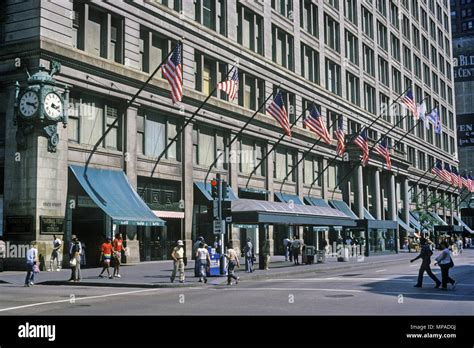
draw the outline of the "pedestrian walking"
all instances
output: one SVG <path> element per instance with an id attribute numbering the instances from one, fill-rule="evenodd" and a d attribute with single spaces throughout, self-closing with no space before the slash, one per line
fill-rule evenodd
<path id="1" fill-rule="evenodd" d="M 71 276 L 69 281 L 77 282 L 81 280 L 81 270 L 80 268 L 81 264 L 81 260 L 82 246 L 76 235 L 71 236 L 72 242 L 71 240 L 69 251 L 69 255 L 71 270 Z"/>
<path id="2" fill-rule="evenodd" d="M 287 246 L 288 248 L 289 261 L 292 262 L 293 262 L 293 257 L 292 244 L 294 240 L 293 241 L 293 237 L 290 237 L 289 241 Z"/>
<path id="3" fill-rule="evenodd" d="M 107 272 L 109 279 L 112 279 L 113 277 L 110 273 L 110 265 L 112 257 L 113 251 L 113 246 L 110 238 L 106 238 L 105 242 L 102 244 L 101 249 L 101 261 L 103 265 L 102 271 L 101 272 L 98 277 L 103 279 L 103 275 L 104 271 L 108 271 Z"/>
<path id="4" fill-rule="evenodd" d="M 251 239 L 252 238 L 247 238 L 246 244 L 244 248 L 245 266 L 245 271 L 248 273 L 252 273 L 253 271 L 254 250 Z"/>
<path id="5" fill-rule="evenodd" d="M 299 256 L 301 253 L 301 244 L 300 240 L 296 240 L 292 242 L 292 251 L 294 262 L 295 265 L 299 265 Z"/>
<path id="6" fill-rule="evenodd" d="M 207 269 L 211 262 L 209 253 L 204 243 L 202 241 L 199 245 L 199 247 L 196 251 L 195 257 L 196 259 L 196 263 L 198 264 L 199 268 L 199 282 L 202 282 L 207 283 Z"/>
<path id="7" fill-rule="evenodd" d="M 269 270 L 269 266 L 271 257 L 270 248 L 270 241 L 267 239 L 264 243 L 263 248 L 262 246 L 262 251 L 264 259 L 264 268 L 265 270 Z"/>
<path id="8" fill-rule="evenodd" d="M 204 243 L 204 239 L 201 235 L 200 237 L 198 237 L 196 241 L 193 245 L 192 252 L 192 257 L 193 257 L 195 261 L 194 266 L 194 275 L 195 277 L 199 277 L 200 273 L 199 265 L 198 264 L 198 260 L 195 255 L 196 255 L 196 252 L 200 245 L 200 243 Z"/>
<path id="9" fill-rule="evenodd" d="M 288 261 L 289 253 L 288 243 L 290 243 L 290 239 L 289 238 L 285 238 L 283 241 L 284 250 L 285 256 L 285 261 Z"/>
<path id="10" fill-rule="evenodd" d="M 113 247 L 114 267 L 113 276 L 116 277 L 121 278 L 120 271 L 122 252 L 124 249 L 123 245 L 123 241 L 121 233 L 117 233 L 113 242 Z"/>
<path id="11" fill-rule="evenodd" d="M 178 240 L 177 242 L 177 246 L 173 249 L 171 256 L 174 261 L 174 266 L 171 277 L 170 276 L 171 283 L 173 283 L 176 277 L 176 273 L 179 272 L 179 281 L 180 283 L 184 283 L 185 279 L 184 266 L 184 244 L 182 240 Z"/>
<path id="12" fill-rule="evenodd" d="M 419 255 L 410 261 L 412 263 L 417 260 L 421 258 L 422 259 L 422 263 L 419 270 L 418 280 L 414 287 L 422 287 L 423 280 L 423 276 L 425 271 L 429 276 L 436 284 L 435 288 L 439 288 L 441 284 L 440 280 L 434 275 L 430 267 L 431 257 L 433 254 L 427 241 L 425 238 L 422 238 L 420 242 L 422 246 L 421 250 Z"/>
<path id="13" fill-rule="evenodd" d="M 228 246 L 227 253 L 223 255 L 228 259 L 227 281 L 227 285 L 232 285 L 232 279 L 236 280 L 236 285 L 240 279 L 235 273 L 235 269 L 236 265 L 239 269 L 240 268 L 240 264 L 239 259 L 237 253 L 233 248 L 233 243 L 234 242 L 230 241 L 228 242 Z"/>
<path id="14" fill-rule="evenodd" d="M 60 250 L 62 245 L 62 241 L 54 235 L 53 236 L 53 249 L 50 258 L 50 266 L 49 271 L 53 271 L 54 260 L 56 260 L 56 271 L 60 271 L 61 266 L 60 255 Z"/>
<path id="15" fill-rule="evenodd" d="M 35 268 L 38 267 L 38 253 L 36 241 L 32 241 L 29 250 L 27 251 L 26 258 L 26 270 L 27 272 L 24 285 L 25 287 L 29 287 L 34 285 L 35 277 Z"/>
<path id="16" fill-rule="evenodd" d="M 463 243 L 462 238 L 458 238 L 457 243 L 458 250 L 459 254 L 462 254 L 463 250 Z"/>
<path id="17" fill-rule="evenodd" d="M 436 257 L 436 261 L 435 265 L 439 265 L 441 269 L 442 277 L 442 289 L 447 290 L 447 285 L 449 282 L 452 286 L 453 291 L 456 286 L 456 281 L 449 277 L 449 269 L 455 266 L 453 262 L 452 256 L 449 250 L 447 242 L 442 242 L 441 245 L 442 250 L 441 254 Z"/>

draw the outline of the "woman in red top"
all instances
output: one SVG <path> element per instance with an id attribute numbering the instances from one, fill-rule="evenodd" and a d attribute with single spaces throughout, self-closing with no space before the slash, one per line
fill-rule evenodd
<path id="1" fill-rule="evenodd" d="M 109 280 L 113 278 L 109 271 L 110 263 L 113 251 L 113 247 L 111 243 L 111 239 L 106 237 L 106 241 L 102 244 L 101 251 L 101 258 L 103 262 L 103 268 L 100 274 L 99 273 L 99 278 L 103 278 L 102 274 L 103 274 L 106 269 L 109 277 Z"/>
<path id="2" fill-rule="evenodd" d="M 113 242 L 114 254 L 114 270 L 113 275 L 119 278 L 121 277 L 120 273 L 119 273 L 121 261 L 121 256 L 123 248 L 123 241 L 122 237 L 120 233 L 117 233 Z"/>

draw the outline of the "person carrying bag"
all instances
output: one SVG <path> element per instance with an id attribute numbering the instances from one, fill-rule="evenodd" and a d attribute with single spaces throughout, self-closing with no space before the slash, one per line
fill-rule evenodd
<path id="1" fill-rule="evenodd" d="M 449 282 L 452 286 L 453 291 L 456 286 L 456 281 L 449 277 L 449 269 L 454 267 L 454 263 L 452 259 L 452 256 L 449 250 L 447 242 L 442 242 L 441 245 L 442 251 L 440 255 L 436 257 L 436 261 L 435 265 L 439 265 L 441 269 L 442 277 L 442 289 L 447 291 L 447 285 Z"/>

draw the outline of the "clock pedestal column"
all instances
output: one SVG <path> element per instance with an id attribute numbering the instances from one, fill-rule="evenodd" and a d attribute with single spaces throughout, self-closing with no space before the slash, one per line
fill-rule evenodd
<path id="1" fill-rule="evenodd" d="M 27 244 L 37 240 L 39 253 L 41 257 L 41 267 L 48 267 L 53 244 L 53 232 L 64 241 L 65 224 L 61 225 L 65 218 L 68 173 L 67 160 L 67 130 L 58 124 L 59 143 L 55 153 L 48 151 L 48 140 L 42 128 L 37 128 L 25 138 L 26 144 L 25 150 L 18 150 L 16 138 L 17 126 L 14 125 L 14 88 L 9 93 L 6 121 L 5 170 L 4 214 L 5 220 L 5 238 L 11 245 L 20 244 Z M 7 260 L 8 269 L 24 270 L 24 256 Z M 63 261 L 67 261 L 67 257 L 62 257 Z"/>

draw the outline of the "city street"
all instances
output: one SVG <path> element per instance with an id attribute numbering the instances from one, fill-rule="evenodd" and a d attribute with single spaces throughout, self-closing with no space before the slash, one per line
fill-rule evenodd
<path id="1" fill-rule="evenodd" d="M 6 283 L 0 284 L 0 315 L 441 315 L 472 315 L 474 311 L 474 248 L 454 258 L 455 266 L 451 275 L 458 283 L 455 291 L 448 285 L 448 291 L 435 289 L 432 280 L 425 276 L 423 288 L 414 288 L 420 261 L 408 263 L 416 254 L 405 254 L 393 255 L 394 262 L 376 262 L 376 257 L 369 258 L 372 262 L 351 264 L 348 268 L 330 269 L 299 273 L 307 266 L 286 268 L 284 273 L 276 271 L 268 277 L 254 277 L 265 271 L 258 271 L 249 277 L 244 271 L 238 272 L 242 279 L 238 285 L 226 286 L 223 278 L 212 279 L 211 284 L 198 286 L 165 288 L 114 287 L 51 285 L 36 285 L 32 288 L 24 288 L 18 284 Z M 432 266 L 435 273 L 440 279 L 440 268 Z M 294 275 L 288 275 L 288 271 L 294 271 Z"/>

